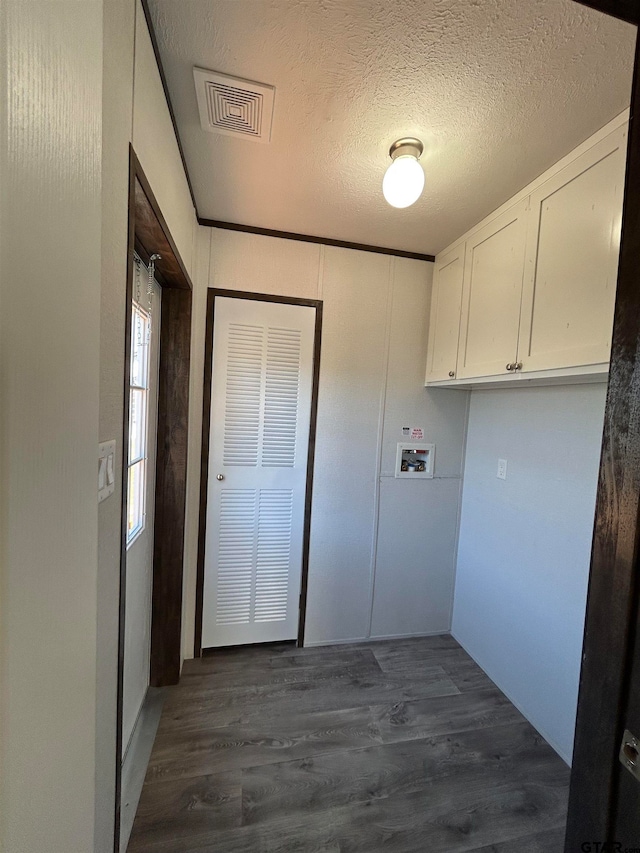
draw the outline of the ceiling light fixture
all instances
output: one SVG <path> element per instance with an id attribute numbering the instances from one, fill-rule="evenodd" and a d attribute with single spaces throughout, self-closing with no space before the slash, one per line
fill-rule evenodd
<path id="1" fill-rule="evenodd" d="M 424 149 L 422 142 L 415 138 L 401 138 L 392 145 L 389 152 L 392 162 L 389 166 L 384 176 L 382 186 L 385 199 L 392 206 L 398 208 L 406 208 L 416 202 L 420 196 L 424 187 L 425 176 L 419 161 Z"/>

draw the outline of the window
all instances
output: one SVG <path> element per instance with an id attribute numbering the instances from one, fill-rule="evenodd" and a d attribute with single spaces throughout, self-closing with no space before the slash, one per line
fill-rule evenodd
<path id="1" fill-rule="evenodd" d="M 149 361 L 150 315 L 134 300 L 132 307 L 130 385 L 130 407 L 128 465 L 127 545 L 130 545 L 143 530 L 145 525 L 145 502 L 148 448 L 148 429 Z"/>

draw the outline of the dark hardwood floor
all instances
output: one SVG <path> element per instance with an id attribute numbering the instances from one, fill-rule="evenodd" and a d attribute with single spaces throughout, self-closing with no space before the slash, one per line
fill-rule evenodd
<path id="1" fill-rule="evenodd" d="M 128 849 L 129 853 L 401 853 L 562 853 L 569 778 L 567 766 L 450 636 L 306 649 L 285 645 L 229 650 L 186 663 L 180 685 L 172 688 L 164 708 Z"/>

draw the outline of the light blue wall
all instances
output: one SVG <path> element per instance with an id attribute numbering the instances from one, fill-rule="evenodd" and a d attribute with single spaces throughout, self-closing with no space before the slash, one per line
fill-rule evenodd
<path id="1" fill-rule="evenodd" d="M 568 763 L 572 752 L 598 467 L 606 388 L 605 384 L 471 392 L 452 632 L 455 637 Z M 498 458 L 508 459 L 507 480 L 496 478 Z"/>

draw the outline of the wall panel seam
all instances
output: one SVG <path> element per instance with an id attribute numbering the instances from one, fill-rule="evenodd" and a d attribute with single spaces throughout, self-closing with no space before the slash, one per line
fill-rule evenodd
<path id="1" fill-rule="evenodd" d="M 323 297 L 324 272 L 325 270 L 325 247 L 322 243 L 319 248 L 318 276 L 317 281 L 317 299 L 322 301 Z"/>
<path id="2" fill-rule="evenodd" d="M 384 354 L 381 375 L 381 387 L 380 391 L 377 438 L 374 495 L 374 509 L 371 553 L 369 595 L 369 612 L 367 634 L 367 638 L 371 638 L 375 592 L 375 583 L 379 528 L 381 480 L 381 475 L 386 402 L 390 355 L 392 323 L 393 300 L 395 288 L 395 268 L 396 262 L 394 258 L 390 258 L 388 270 L 387 301 L 385 316 Z"/>
<path id="3" fill-rule="evenodd" d="M 138 4 L 134 2 L 133 25 L 133 37 L 132 41 L 133 45 L 132 64 L 131 108 L 130 125 L 129 139 L 132 145 L 133 144 L 135 105 L 135 92 L 136 64 L 137 42 L 137 24 Z"/>
<path id="4" fill-rule="evenodd" d="M 184 590 L 184 598 L 182 650 L 182 661 L 192 658 L 195 636 L 195 621 L 197 573 L 197 540 L 199 521 L 195 525 L 196 539 L 196 553 L 192 557 L 194 544 L 185 536 L 185 558 L 186 574 Z M 200 435 L 202 427 L 202 397 L 195 392 L 196 383 L 203 381 L 205 355 L 204 350 L 204 330 L 199 340 L 199 330 L 192 329 L 192 360 L 189 421 L 191 425 L 195 421 L 197 425 L 193 435 Z M 212 230 L 207 228 L 204 236 L 205 246 L 201 247 L 202 236 L 200 232 L 201 226 L 196 223 L 196 235 L 193 258 L 194 272 L 194 302 L 197 303 L 199 291 L 204 290 L 203 299 L 206 306 L 207 291 L 210 281 L 212 242 Z M 200 484 L 200 468 L 201 448 L 195 440 L 189 444 L 189 456 L 195 460 L 188 472 L 187 494 L 199 494 Z M 206 308 L 202 319 L 198 317 L 197 306 L 193 312 L 192 322 L 194 327 L 199 321 L 204 326 L 206 319 Z M 199 512 L 197 506 L 190 507 L 188 502 L 187 513 Z M 201 281 L 206 282 L 205 287 L 201 288 Z"/>
<path id="5" fill-rule="evenodd" d="M 465 409 L 465 423 L 463 436 L 461 460 L 460 479 L 458 494 L 458 501 L 456 527 L 455 541 L 452 566 L 453 574 L 453 582 L 449 618 L 450 630 L 453 630 L 453 623 L 455 599 L 458 565 L 458 556 L 462 519 L 463 501 L 467 443 L 469 427 L 471 396 L 473 392 L 469 391 Z"/>
<path id="6" fill-rule="evenodd" d="M 215 263 L 214 259 L 215 243 L 214 236 L 215 238 L 215 233 L 214 229 L 209 229 L 209 263 L 207 284 L 207 288 L 215 288 L 218 286 L 215 280 Z"/>

